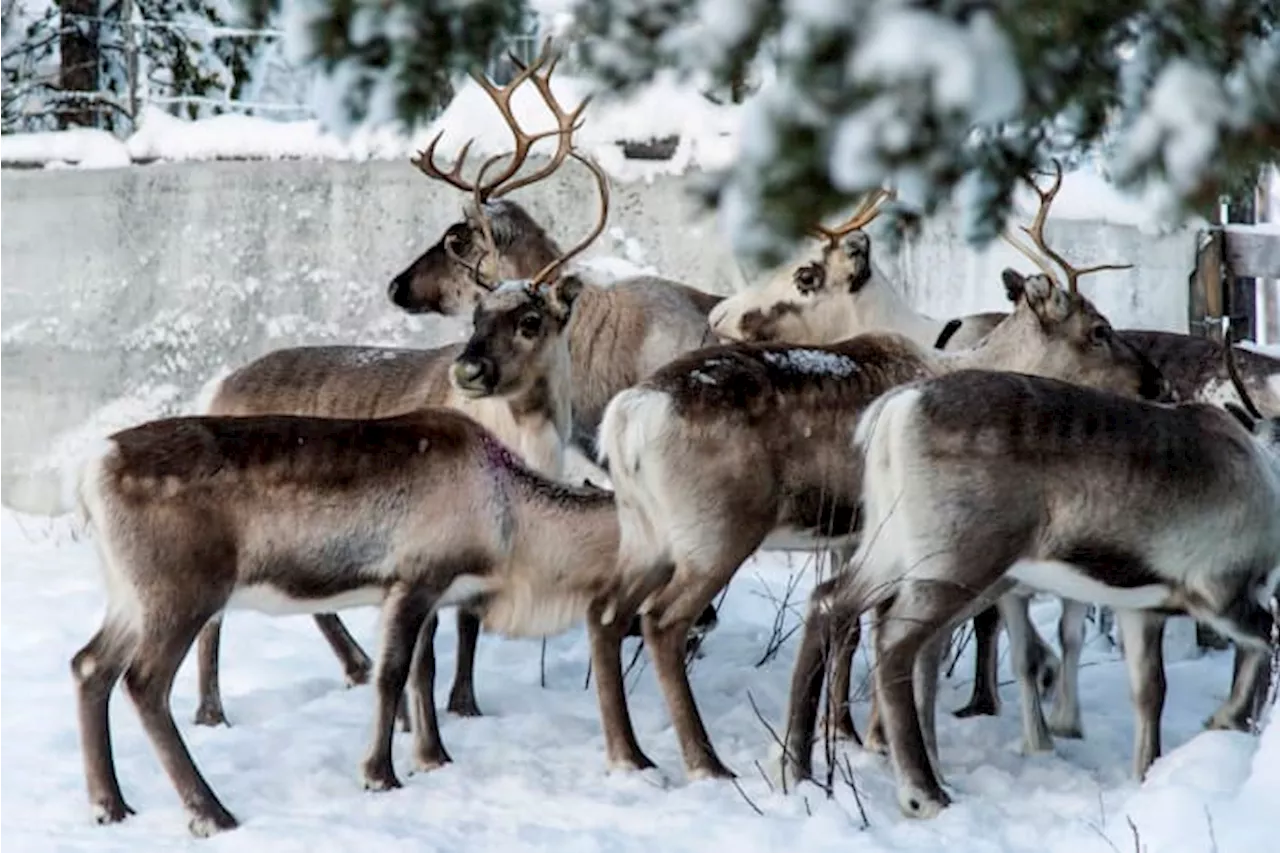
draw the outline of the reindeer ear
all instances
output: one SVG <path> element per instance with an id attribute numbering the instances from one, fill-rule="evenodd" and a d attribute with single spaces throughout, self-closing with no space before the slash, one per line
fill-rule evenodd
<path id="1" fill-rule="evenodd" d="M 1002 272 L 1002 279 L 1006 292 L 1007 297 L 1010 302 L 1016 303 L 1023 297 L 1026 279 L 1022 274 L 1011 268 L 1005 268 Z"/>
<path id="2" fill-rule="evenodd" d="M 1041 274 L 1025 277 L 1023 284 L 1024 299 L 1029 308 L 1046 324 L 1056 324 L 1065 321 L 1070 313 L 1070 300 L 1066 293 L 1056 286 L 1048 276 Z"/>
<path id="3" fill-rule="evenodd" d="M 552 306 L 565 317 L 569 315 L 576 300 L 585 286 L 583 281 L 576 273 L 566 273 L 547 287 L 547 297 Z"/>
<path id="4" fill-rule="evenodd" d="M 857 293 L 869 281 L 871 274 L 870 256 L 871 252 L 871 242 L 869 236 L 860 229 L 845 236 L 840 243 L 840 249 L 848 257 L 852 266 L 848 280 L 848 288 L 850 292 Z"/>

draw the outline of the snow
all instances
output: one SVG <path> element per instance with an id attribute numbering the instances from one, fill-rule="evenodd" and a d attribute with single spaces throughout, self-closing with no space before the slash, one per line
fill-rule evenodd
<path id="1" fill-rule="evenodd" d="M 73 162 L 83 168 L 112 168 L 130 165 L 131 160 L 128 148 L 108 131 L 89 128 L 77 128 L 72 130 L 0 135 L 0 159 L 7 164 L 59 166 Z"/>
<path id="2" fill-rule="evenodd" d="M 112 828 L 93 825 L 86 802 L 68 660 L 96 629 L 104 601 L 92 545 L 70 520 L 21 516 L 5 510 L 0 519 L 3 555 L 0 661 L 4 669 L 1 842 L 12 851 L 278 850 L 311 853 L 352 849 L 577 851 L 680 850 L 932 851 L 1102 853 L 1134 849 L 1129 818 L 1149 853 L 1204 853 L 1211 821 L 1219 853 L 1253 853 L 1270 847 L 1274 805 L 1280 792 L 1280 731 L 1272 724 L 1261 735 L 1201 731 L 1201 721 L 1225 695 L 1232 665 L 1228 652 L 1171 664 L 1164 727 L 1166 753 L 1141 787 L 1129 779 L 1132 719 L 1124 668 L 1116 653 L 1095 638 L 1086 649 L 1081 685 L 1086 741 L 1058 741 L 1055 755 L 1021 756 L 1014 686 L 1003 687 L 1004 716 L 966 720 L 939 713 L 940 758 L 956 804 L 932 822 L 913 822 L 899 816 L 884 761 L 844 746 L 871 826 L 864 830 L 851 791 L 838 783 L 834 802 L 808 786 L 789 796 L 771 791 L 752 763 L 767 756 L 772 740 L 751 709 L 749 695 L 772 725 L 782 717 L 796 636 L 786 641 L 776 658 L 756 669 L 790 572 L 802 574 L 792 605 L 801 605 L 813 582 L 806 555 L 761 554 L 744 566 L 726 594 L 719 621 L 690 673 L 709 730 L 746 796 L 765 814 L 757 816 L 731 782 L 685 782 L 676 743 L 647 658 L 629 678 L 631 708 L 640 741 L 665 774 L 607 774 L 594 692 L 582 689 L 588 655 L 584 631 L 578 628 L 548 642 L 546 690 L 538 687 L 539 642 L 483 638 L 476 667 L 481 719 L 442 716 L 443 737 L 456 763 L 428 774 L 408 774 L 409 735 L 397 732 L 395 758 L 404 789 L 377 795 L 360 790 L 357 771 L 370 726 L 371 689 L 343 687 L 340 669 L 309 618 L 233 613 L 224 623 L 222 684 L 231 728 L 196 728 L 194 664 L 189 656 L 172 691 L 175 718 L 199 766 L 243 827 L 204 842 L 191 840 L 177 796 L 161 770 L 130 703 L 118 691 L 112 703 L 112 732 L 122 786 L 137 815 Z M 444 618 L 437 646 L 441 652 L 438 702 L 448 693 L 455 641 L 452 618 Z M 969 655 L 940 690 L 943 709 L 958 707 L 968 695 Z M 377 621 L 373 610 L 352 610 L 343 615 L 355 636 L 372 651 Z M 1038 602 L 1033 612 L 1043 634 L 1051 638 L 1055 605 Z M 864 681 L 868 660 L 860 652 L 854 682 Z M 854 711 L 861 725 L 868 707 L 859 700 Z"/>
<path id="3" fill-rule="evenodd" d="M 764 360 L 775 366 L 800 373 L 836 377 L 847 377 L 860 369 L 858 363 L 853 359 L 841 354 L 815 349 L 796 347 L 775 351 L 766 351 L 761 354 Z"/>

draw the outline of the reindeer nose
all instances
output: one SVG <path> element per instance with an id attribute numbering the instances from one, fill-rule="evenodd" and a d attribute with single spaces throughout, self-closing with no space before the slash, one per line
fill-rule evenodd
<path id="1" fill-rule="evenodd" d="M 470 391 L 490 391 L 492 384 L 492 364 L 488 359 L 480 358 L 467 358 L 455 361 L 453 368 L 453 376 L 456 384 L 459 388 Z"/>

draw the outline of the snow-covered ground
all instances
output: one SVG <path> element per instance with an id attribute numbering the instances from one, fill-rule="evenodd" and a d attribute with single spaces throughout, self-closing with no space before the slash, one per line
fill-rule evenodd
<path id="1" fill-rule="evenodd" d="M 664 706 L 644 657 L 633 674 L 632 709 L 640 741 L 667 777 L 607 775 L 594 693 L 583 689 L 587 651 L 584 631 L 573 631 L 549 643 L 546 690 L 538 686 L 538 642 L 482 639 L 476 674 L 483 719 L 443 718 L 443 735 L 456 763 L 426 775 L 408 774 L 408 734 L 396 734 L 397 764 L 405 788 L 380 795 L 362 791 L 356 774 L 371 722 L 370 688 L 344 689 L 336 662 L 308 618 L 231 614 L 224 631 L 222 680 L 231 729 L 194 727 L 194 664 L 189 658 L 172 693 L 175 715 L 199 766 L 243 827 L 202 842 L 188 837 L 185 817 L 127 699 L 117 690 L 111 706 L 114 743 L 125 797 L 139 813 L 117 827 L 94 826 L 85 797 L 68 660 L 97 627 L 103 600 L 93 548 L 67 519 L 22 517 L 5 510 L 2 519 L 2 730 L 0 840 L 8 853 L 92 851 L 267 850 L 487 851 L 784 850 L 1116 853 L 1140 849 L 1155 853 L 1258 853 L 1273 846 L 1274 808 L 1280 801 L 1280 728 L 1272 724 L 1261 736 L 1202 731 L 1200 723 L 1224 696 L 1231 673 L 1227 653 L 1171 663 L 1163 732 L 1166 752 L 1142 787 L 1129 780 L 1132 719 L 1123 664 L 1101 638 L 1091 642 L 1081 679 L 1087 741 L 1059 741 L 1054 755 L 1021 756 L 1014 689 L 1006 685 L 1004 716 L 964 721 L 940 715 L 941 762 L 956 804 L 930 823 L 900 817 L 885 761 L 847 749 L 870 826 L 864 828 L 851 790 L 838 784 L 834 802 L 812 787 L 787 797 L 771 790 L 753 764 L 767 755 L 772 739 L 750 709 L 749 693 L 773 724 L 782 716 L 795 637 L 772 662 L 756 669 L 777 611 L 769 596 L 780 596 L 792 571 L 804 575 L 795 596 L 802 603 L 812 575 L 802 555 L 765 554 L 748 562 L 733 583 L 691 678 L 712 736 L 724 759 L 739 772 L 742 794 L 729 782 L 686 783 Z M 940 695 L 946 709 L 967 699 L 970 659 L 966 654 Z M 446 696 L 453 666 L 453 619 L 444 619 L 438 697 Z M 345 618 L 365 647 L 373 649 L 376 613 L 350 610 Z M 1054 604 L 1044 603 L 1035 612 L 1045 637 L 1053 637 Z M 864 656 L 854 678 L 866 677 Z"/>

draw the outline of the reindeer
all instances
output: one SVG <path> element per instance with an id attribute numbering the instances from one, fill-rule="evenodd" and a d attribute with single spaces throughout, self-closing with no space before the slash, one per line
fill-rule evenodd
<path id="1" fill-rule="evenodd" d="M 728 344 L 685 355 L 610 401 L 601 426 L 602 462 L 608 461 L 616 493 L 621 531 L 618 618 L 640 611 L 645 639 L 679 739 L 690 778 L 732 776 L 714 752 L 695 705 L 677 640 L 701 608 L 729 581 L 743 560 L 758 548 L 797 542 L 847 544 L 858 534 L 861 460 L 850 441 L 857 414 L 887 389 L 924 377 L 974 366 L 995 366 L 1060 376 L 1123 393 L 1155 397 L 1165 393 L 1164 382 L 1146 360 L 1111 335 L 1108 322 L 1082 295 L 1064 293 L 1045 275 L 1025 280 L 1016 310 L 975 349 L 949 354 L 926 350 L 899 334 L 868 334 L 825 347 L 797 347 L 774 344 Z M 622 726 L 605 716 L 606 745 L 611 763 L 640 767 L 651 765 Z"/>
<path id="2" fill-rule="evenodd" d="M 102 627 L 72 659 L 88 797 L 99 823 L 119 822 L 132 812 L 121 791 L 112 756 L 108 711 L 110 693 L 121 676 L 156 753 L 188 812 L 190 832 L 201 837 L 238 825 L 195 766 L 171 715 L 169 696 L 175 673 L 198 632 L 227 608 L 251 608 L 270 614 L 332 612 L 349 607 L 381 604 L 382 639 L 375 677 L 374 732 L 359 770 L 366 790 L 383 791 L 401 786 L 391 762 L 394 720 L 401 693 L 409 684 L 415 767 L 427 771 L 451 760 L 440 739 L 434 703 L 434 638 L 439 608 L 454 605 L 476 612 L 485 629 L 514 637 L 549 636 L 608 606 L 616 587 L 617 514 L 610 492 L 552 481 L 526 466 L 497 437 L 462 412 L 428 406 L 385 419 L 346 419 L 278 415 L 177 417 L 154 421 L 112 434 L 102 455 L 83 469 L 79 485 L 80 508 L 92 528 L 106 579 L 107 605 Z M 544 287 L 549 300 L 570 303 L 572 278 L 565 277 Z"/>
<path id="3" fill-rule="evenodd" d="M 722 298 L 673 281 L 651 276 L 637 276 L 604 287 L 589 283 L 583 288 L 567 333 L 574 377 L 573 395 L 574 441 L 589 457 L 595 454 L 595 436 L 604 407 L 616 392 L 632 385 L 678 355 L 714 342 L 706 315 Z M 460 176 L 471 142 L 464 145 L 452 169 L 445 171 L 435 163 L 435 150 L 443 131 L 411 162 L 428 177 L 466 192 L 471 199 L 461 220 L 450 225 L 441 237 L 389 283 L 389 300 L 407 312 L 461 316 L 472 310 L 486 292 L 477 269 L 490 268 L 498 279 L 526 278 L 561 253 L 554 239 L 517 202 L 503 196 L 532 182 L 526 178 L 498 186 L 478 187 Z M 538 89 L 562 128 L 571 126 L 588 104 L 585 100 L 571 113 L 567 113 L 553 100 L 549 80 L 559 57 L 551 58 L 551 39 L 547 39 L 538 58 L 529 67 L 511 56 L 520 73 L 501 91 L 479 75 L 473 75 L 519 138 L 534 139 L 521 131 L 511 108 L 512 93 L 526 79 Z M 562 154 L 560 150 L 537 175 L 549 174 Z M 514 162 L 505 170 L 513 176 L 519 166 Z"/>
<path id="4" fill-rule="evenodd" d="M 957 350 L 972 347 L 987 335 L 1007 314 L 1002 312 L 970 315 L 948 322 L 914 311 L 873 261 L 864 230 L 895 195 L 889 190 L 877 190 L 864 200 L 844 223 L 831 227 L 815 224 L 809 234 L 819 242 L 818 259 L 779 269 L 759 287 L 745 289 L 719 303 L 708 317 L 713 330 L 721 340 L 772 342 L 810 346 L 830 344 L 866 332 L 892 331 L 903 335 L 922 347 Z"/>
<path id="5" fill-rule="evenodd" d="M 815 588 L 793 677 L 786 763 L 797 777 L 806 775 L 826 635 L 850 629 L 864 610 L 874 609 L 877 628 L 875 682 L 904 815 L 929 818 L 951 803 L 940 783 L 924 711 L 936 690 L 938 654 L 947 627 L 982 605 L 1011 580 L 1077 600 L 1108 603 L 1118 611 L 1137 716 L 1134 773 L 1140 779 L 1160 752 L 1159 722 L 1165 691 L 1160 641 L 1164 616 L 1179 612 L 1210 624 L 1242 648 L 1232 693 L 1220 713 L 1239 716 L 1258 693 L 1273 638 L 1280 568 L 1280 418 L 1263 419 L 1240 380 L 1236 389 L 1248 410 L 1195 402 L 1166 407 L 1035 376 L 966 370 L 893 388 L 867 409 L 853 439 L 866 460 L 862 480 L 866 529 L 878 532 L 863 539 L 850 571 Z"/>
<path id="6" fill-rule="evenodd" d="M 557 289 L 529 287 L 516 283 L 488 289 L 475 310 L 474 332 L 466 343 L 424 350 L 361 346 L 313 346 L 277 350 L 231 374 L 218 384 L 207 412 L 214 415 L 288 414 L 348 418 L 386 417 L 430 406 L 445 406 L 462 411 L 486 427 L 534 469 L 553 478 L 562 477 L 571 425 L 571 376 L 565 331 L 582 284 L 576 276 L 565 276 Z M 195 721 L 204 725 L 226 724 L 218 680 L 220 614 L 201 630 L 198 648 L 200 699 Z M 448 704 L 449 711 L 464 716 L 480 716 L 473 684 L 475 650 L 480 626 L 475 616 L 460 608 L 457 618 L 459 643 L 455 678 Z M 349 684 L 365 683 L 372 666 L 368 656 L 334 614 L 320 613 L 314 619 L 342 665 Z M 593 230 L 575 246 L 548 261 L 533 278 L 535 282 L 547 281 L 570 259 L 585 249 L 603 230 L 608 214 L 608 179 L 596 163 L 574 151 L 568 153 L 592 170 L 600 195 L 600 212 Z M 585 457 L 569 466 L 580 476 L 582 467 L 599 481 L 604 477 Z M 526 144 L 512 156 L 518 161 Z"/>

